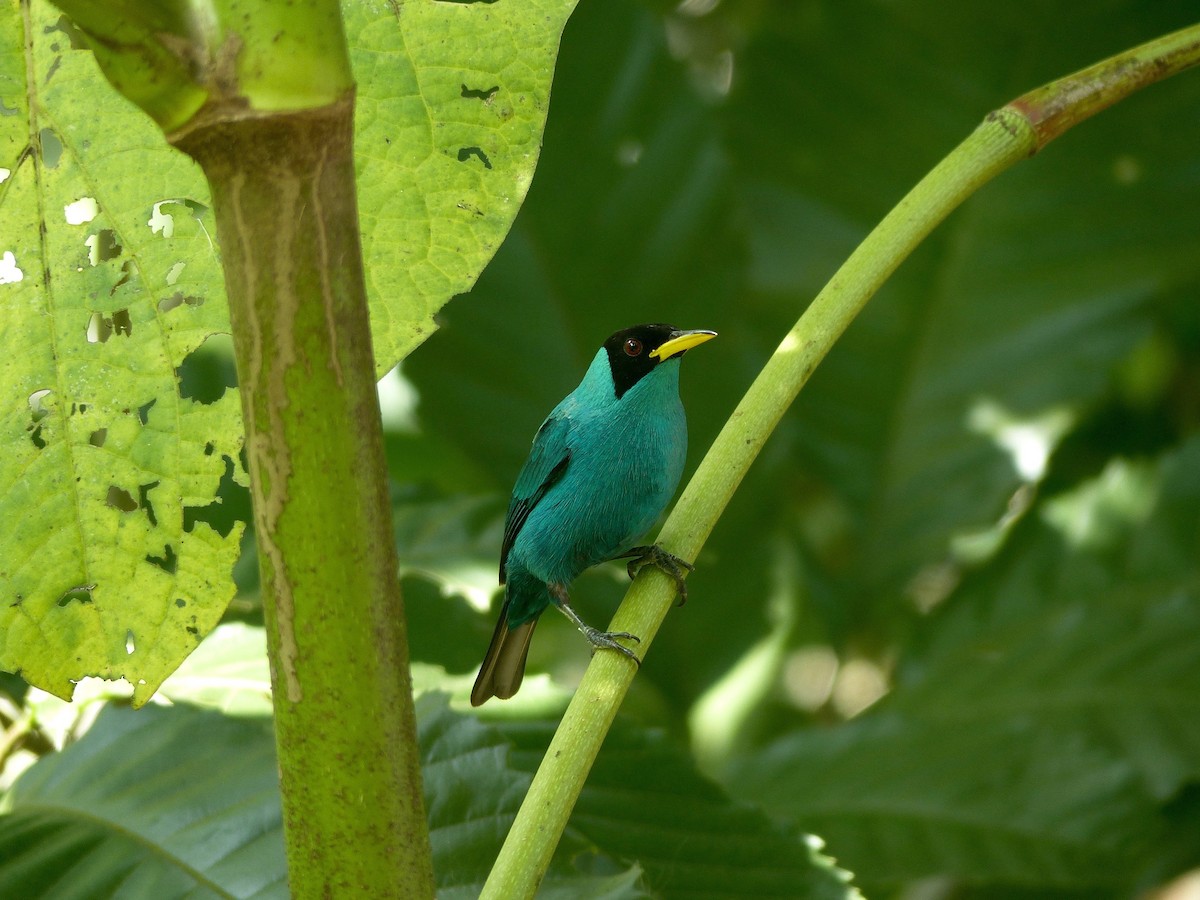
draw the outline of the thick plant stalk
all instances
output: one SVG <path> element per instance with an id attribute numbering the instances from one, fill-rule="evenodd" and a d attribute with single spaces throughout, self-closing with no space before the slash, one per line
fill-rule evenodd
<path id="1" fill-rule="evenodd" d="M 423 808 L 403 608 L 399 588 L 357 224 L 352 151 L 352 97 L 350 93 L 326 108 L 214 122 L 185 135 L 175 143 L 201 163 L 211 186 L 225 271 L 242 401 L 269 643 L 290 883 L 295 897 L 414 898 L 433 895 L 432 866 Z"/>
<path id="2" fill-rule="evenodd" d="M 199 162 L 209 180 L 220 241 L 242 402 L 269 648 L 290 888 L 295 898 L 420 898 L 434 896 L 432 858 L 424 811 L 404 615 L 398 580 L 359 235 L 353 154 L 353 83 L 337 0 L 211 0 L 201 8 L 187 0 L 56 0 L 86 36 L 110 82 L 156 120 L 171 142 Z"/>
<path id="3" fill-rule="evenodd" d="M 1166 36 L 1030 92 L 994 112 L 905 196 L 866 238 L 822 290 L 775 351 L 714 442 L 662 530 L 658 543 L 681 558 L 693 561 L 758 452 L 817 365 L 883 282 L 944 218 L 983 185 L 1020 160 L 1030 156 L 1073 125 L 1146 86 L 1200 62 L 1200 24 Z M 588 773 L 634 675 L 636 666 L 616 653 L 595 654 L 537 772 L 481 896 L 487 899 L 532 897 L 544 875 Z M 635 581 L 609 628 L 639 634 L 644 653 L 672 605 L 673 589 L 667 576 L 653 571 Z"/>

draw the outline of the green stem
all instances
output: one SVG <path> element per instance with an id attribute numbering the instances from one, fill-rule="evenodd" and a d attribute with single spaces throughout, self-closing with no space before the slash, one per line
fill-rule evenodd
<path id="1" fill-rule="evenodd" d="M 718 435 L 662 530 L 658 543 L 683 559 L 694 560 L 753 460 L 812 372 L 882 283 L 944 218 L 983 185 L 1077 123 L 1145 86 L 1200 62 L 1200 26 L 1193 25 L 1028 93 L 992 114 L 908 193 L 865 239 L 822 290 L 776 350 Z M 532 897 L 543 877 L 587 775 L 636 671 L 633 664 L 616 653 L 595 654 L 536 774 L 481 896 L 488 899 Z M 633 584 L 609 628 L 639 634 L 645 653 L 674 600 L 671 581 L 661 573 L 650 571 Z"/>
<path id="2" fill-rule="evenodd" d="M 290 883 L 294 897 L 418 898 L 433 895 L 431 855 L 424 816 L 403 607 L 400 597 L 357 223 L 352 146 L 352 93 L 336 103 L 299 112 L 220 118 L 191 130 L 176 143 L 201 163 L 211 186 L 225 271 L 242 401 L 269 643 Z"/>
<path id="3" fill-rule="evenodd" d="M 434 896 L 432 856 L 424 812 L 404 613 L 398 580 L 359 233 L 353 152 L 353 81 L 337 0 L 208 0 L 200 14 L 192 0 L 56 0 L 85 33 L 109 81 L 156 120 L 176 146 L 201 163 L 211 188 L 225 275 L 244 421 L 269 649 L 289 879 L 293 897 L 417 898 Z"/>

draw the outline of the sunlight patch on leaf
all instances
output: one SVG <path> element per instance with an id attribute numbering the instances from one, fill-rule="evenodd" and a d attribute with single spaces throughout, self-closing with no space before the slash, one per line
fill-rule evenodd
<path id="1" fill-rule="evenodd" d="M 970 431 L 991 438 L 997 447 L 1007 453 L 1012 462 L 1014 471 L 1026 482 L 1037 482 L 1044 476 L 1050 455 L 1059 442 L 1076 422 L 1077 416 L 1072 410 L 1064 408 L 1051 409 L 1032 417 L 1020 417 L 1004 407 L 1002 403 L 992 398 L 984 398 L 977 401 L 967 413 L 967 426 Z"/>
<path id="2" fill-rule="evenodd" d="M 227 715 L 247 715 L 270 716 L 272 712 L 271 687 L 265 629 L 241 623 L 226 623 L 215 628 L 170 677 L 163 682 L 157 697 L 174 702 L 183 702 L 215 709 Z"/>
<path id="3" fill-rule="evenodd" d="M 1125 539 L 1131 527 L 1143 522 L 1148 518 L 1159 496 L 1159 473 L 1154 465 L 1119 459 L 1109 461 L 1100 475 L 1071 491 L 1048 500 L 1041 511 L 1043 519 L 1062 535 L 1072 547 L 1083 549 L 1100 549 Z"/>

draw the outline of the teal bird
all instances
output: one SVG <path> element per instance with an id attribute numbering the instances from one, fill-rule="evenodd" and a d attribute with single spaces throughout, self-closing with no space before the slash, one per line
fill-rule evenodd
<path id="1" fill-rule="evenodd" d="M 645 324 L 615 332 L 598 351 L 579 386 L 556 406 L 537 431 L 529 456 L 516 480 L 507 513 L 500 561 L 500 583 L 505 585 L 505 598 L 490 645 L 471 694 L 472 705 L 478 706 L 494 695 L 504 700 L 514 695 L 522 682 L 530 640 L 539 616 L 553 603 L 571 620 L 595 648 L 613 649 L 639 662 L 638 657 L 618 640 L 639 638 L 624 632 L 605 632 L 587 625 L 570 606 L 568 587 L 587 568 L 611 559 L 633 557 L 628 567 L 631 578 L 644 564 L 656 565 L 675 579 L 684 600 L 683 570 L 692 567 L 656 546 L 633 546 L 655 522 L 676 490 L 683 469 L 687 442 L 686 419 L 678 393 L 680 360 L 685 351 L 716 336 L 711 330 L 682 331 L 665 324 Z"/>

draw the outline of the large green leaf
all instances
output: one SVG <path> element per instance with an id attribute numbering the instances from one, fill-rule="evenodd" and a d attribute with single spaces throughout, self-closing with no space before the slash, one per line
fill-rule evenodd
<path id="1" fill-rule="evenodd" d="M 8 388 L 0 412 L 0 666 L 65 697 L 83 676 L 127 677 L 142 703 L 216 623 L 235 589 L 229 575 L 239 549 L 241 525 L 216 527 L 219 484 L 244 481 L 238 399 L 233 389 L 202 397 L 189 395 L 187 373 L 206 339 L 229 328 L 205 184 L 196 166 L 167 145 L 154 125 L 110 89 L 71 25 L 45 2 L 6 0 L 0 6 L 0 262 L 0 382 Z M 529 185 L 540 146 L 559 34 L 575 0 L 496 5 L 425 1 L 398 5 L 347 2 L 344 9 L 358 87 L 358 179 L 376 358 L 382 373 L 433 331 L 432 315 L 452 295 L 468 289 L 503 238 Z"/>
<path id="2" fill-rule="evenodd" d="M 164 900 L 177 897 L 280 898 L 288 897 L 273 736 L 268 718 L 230 717 L 183 705 L 175 707 L 106 708 L 84 737 L 60 753 L 45 758 L 20 778 L 9 799 L 10 810 L 0 818 L 0 893 L 27 898 L 143 897 Z M 448 711 L 443 699 L 423 697 L 419 709 L 424 777 L 439 897 L 475 897 L 528 785 L 528 775 L 506 767 L 507 744 L 492 730 Z M 565 843 L 562 861 L 547 878 L 546 897 L 634 898 L 638 869 L 614 866 L 578 840 Z"/>
<path id="3" fill-rule="evenodd" d="M 1200 190 L 1194 171 L 1200 123 L 1177 115 L 1200 100 L 1200 79 L 1184 76 L 1119 105 L 989 185 L 948 221 L 878 296 L 813 378 L 795 410 L 804 427 L 796 444 L 805 465 L 835 486 L 850 518 L 848 534 L 820 555 L 851 603 L 891 605 L 919 571 L 948 557 L 953 535 L 995 523 L 1021 482 L 1042 477 L 1035 452 L 1022 473 L 987 425 L 990 410 L 1028 420 L 1052 410 L 1078 418 L 1109 389 L 1111 368 L 1150 330 L 1155 308 L 1182 287 L 1194 293 L 1200 281 L 1200 258 L 1191 249 Z M 801 296 L 819 286 L 831 266 L 780 269 L 781 248 L 827 228 L 864 230 L 989 110 L 1032 87 L 1194 19 L 1180 5 L 1123 4 L 1090 11 L 1087 33 L 1067 43 L 1058 38 L 1075 12 L 1065 4 L 1020 3 L 946 17 L 941 3 L 903 4 L 827 4 L 819 18 L 794 15 L 780 7 L 745 56 L 743 79 L 732 108 L 730 139 L 741 174 L 753 252 L 751 288 L 761 297 Z M 781 104 L 793 112 L 771 129 L 753 127 Z M 869 65 L 843 65 L 847 58 L 869 60 Z M 794 75 L 779 78 L 785 59 Z"/>
<path id="4" fill-rule="evenodd" d="M 152 706 L 136 711 L 109 706 L 81 741 L 43 760 L 22 776 L 10 795 L 11 811 L 0 819 L 0 885 L 7 896 L 34 898 L 146 897 L 161 900 L 189 897 L 286 897 L 286 871 L 273 737 L 269 719 L 229 718 L 185 707 L 170 709 Z"/>
<path id="5" fill-rule="evenodd" d="M 1129 887 L 1160 855 L 1161 805 L 1200 778 L 1200 665 L 1192 640 L 1200 626 L 1200 576 L 1195 553 L 1200 527 L 1200 441 L 1194 440 L 1159 465 L 1156 510 L 1134 505 L 1119 516 L 1117 500 L 1131 493 L 1125 478 L 1144 485 L 1147 476 L 1130 468 L 1046 505 L 1046 520 L 1027 523 L 1000 560 L 965 586 L 948 611 L 928 623 L 927 648 L 913 654 L 883 707 L 835 729 L 803 729 L 738 762 L 733 780 L 738 792 L 824 835 L 835 853 L 871 883 L 948 873 L 971 881 Z M 1078 529 L 1064 526 L 1067 506 L 1092 525 L 1091 539 L 1072 548 Z"/>
<path id="6" fill-rule="evenodd" d="M 644 883 L 654 896 L 727 898 L 800 897 L 815 900 L 851 900 L 860 896 L 846 873 L 819 852 L 820 840 L 774 823 L 758 809 L 732 800 L 696 771 L 691 760 L 660 731 L 622 724 L 610 734 L 581 794 L 567 833 L 588 841 L 615 858 L 636 861 L 644 871 Z M 500 729 L 517 744 L 510 764 L 533 773 L 552 735 L 554 722 L 502 722 Z"/>
<path id="7" fill-rule="evenodd" d="M 346 29 L 358 91 L 356 110 L 356 149 L 362 240 L 372 312 L 372 339 L 381 376 L 434 332 L 433 316 L 450 297 L 468 290 L 502 242 L 528 190 L 539 154 L 560 34 L 577 0 L 537 0 L 516 4 L 421 2 L 398 4 L 345 3 Z"/>
<path id="8" fill-rule="evenodd" d="M 265 719 L 246 718 L 244 695 L 267 688 L 263 631 L 241 626 L 214 631 L 214 649 L 195 654 L 164 686 L 163 693 L 242 713 L 234 718 L 184 704 L 133 711 L 110 705 L 79 741 L 39 762 L 19 779 L 0 824 L 0 892 L 31 898 L 69 896 L 282 896 L 284 875 L 272 735 Z M 607 745 L 539 896 L 557 897 L 716 896 L 854 897 L 842 874 L 812 849 L 811 840 L 728 798 L 701 777 L 663 735 L 626 724 Z M 417 700 L 423 775 L 439 897 L 476 897 L 527 789 L 530 776 L 553 731 L 553 720 L 503 721 L 492 726 L 450 710 L 443 695 L 426 693 Z M 422 673 L 420 681 L 437 684 L 435 673 Z"/>
<path id="9" fill-rule="evenodd" d="M 995 722 L 984 717 L 940 727 L 918 718 L 880 715 L 825 732 L 805 732 L 784 739 L 740 764 L 734 780 L 737 793 L 824 835 L 829 851 L 870 886 L 938 875 L 952 876 L 968 882 L 1059 885 L 1079 887 L 1126 884 L 1161 824 L 1131 765 L 1080 735 L 1044 727 L 1044 722 Z"/>
<path id="10" fill-rule="evenodd" d="M 107 88 L 88 52 L 73 48 L 72 28 L 45 3 L 20 4 L 6 0 L 0 10 L 0 100 L 15 114 L 0 116 L 0 163 L 8 174 L 0 188 L 0 252 L 12 254 L 13 267 L 0 286 L 0 381 L 6 388 L 0 416 L 0 666 L 62 696 L 70 696 L 73 680 L 88 675 L 128 678 L 143 701 L 218 620 L 234 590 L 229 574 L 239 549 L 240 525 L 222 534 L 204 521 L 222 478 L 241 479 L 239 407 L 234 391 L 205 404 L 180 394 L 176 372 L 210 334 L 227 328 L 217 257 L 204 224 L 206 193 L 197 168 L 166 146 L 156 127 Z"/>

